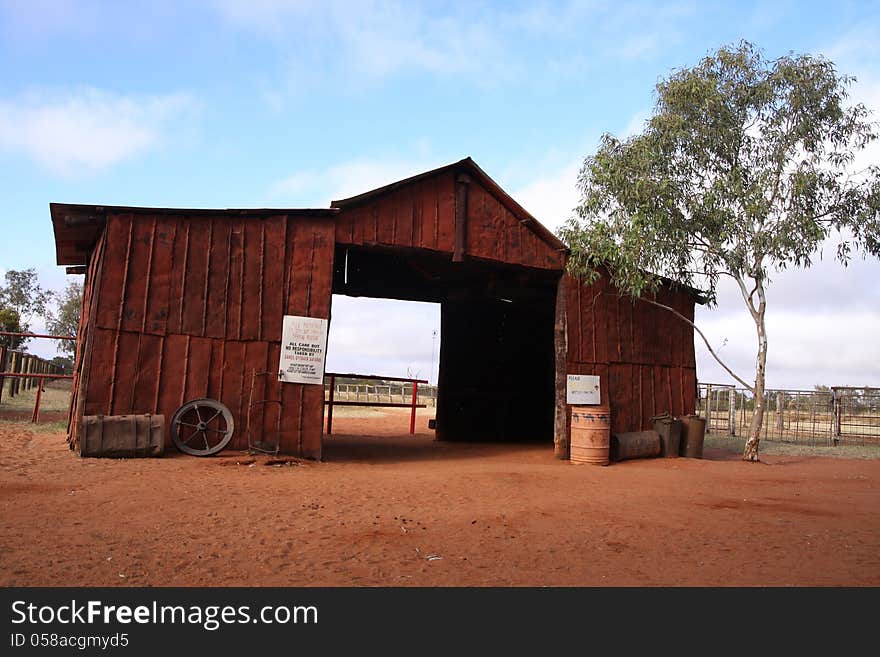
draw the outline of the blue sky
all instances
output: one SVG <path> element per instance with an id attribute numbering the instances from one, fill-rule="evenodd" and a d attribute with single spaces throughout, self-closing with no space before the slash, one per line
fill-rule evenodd
<path id="1" fill-rule="evenodd" d="M 859 79 L 852 95 L 880 112 L 880 2 L 299 2 L 283 0 L 104 1 L 0 0 L 0 193 L 3 199 L 0 270 L 36 266 L 47 287 L 64 287 L 64 271 L 55 266 L 48 202 L 201 207 L 326 207 L 329 202 L 470 155 L 542 222 L 555 229 L 578 200 L 574 184 L 579 163 L 594 149 L 601 132 L 635 132 L 652 108 L 654 83 L 674 68 L 692 65 L 710 50 L 745 37 L 773 56 L 792 51 L 825 54 Z M 801 387 L 820 382 L 879 385 L 877 263 L 857 263 L 844 272 L 824 262 L 806 274 L 787 273 L 777 278 L 770 299 L 770 385 Z M 437 308 L 336 300 L 328 368 L 399 374 L 429 372 Z M 754 351 L 753 331 L 735 296 L 724 293 L 718 309 L 699 313 L 704 328 L 739 369 L 749 373 Z M 726 381 L 698 348 L 701 380 Z M 365 336 L 362 321 L 366 312 L 384 327 Z M 826 349 L 831 330 L 838 343 Z"/>

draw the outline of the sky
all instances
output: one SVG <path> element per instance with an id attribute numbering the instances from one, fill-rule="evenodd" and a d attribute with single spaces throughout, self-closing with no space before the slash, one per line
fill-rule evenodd
<path id="1" fill-rule="evenodd" d="M 772 58 L 792 51 L 825 55 L 844 73 L 857 76 L 851 97 L 880 113 L 880 2 L 645 2 L 641 1 L 501 2 L 429 2 L 252 0 L 108 1 L 84 0 L 0 0 L 0 271 L 37 267 L 43 286 L 60 291 L 69 277 L 56 265 L 48 204 L 54 202 L 182 207 L 316 207 L 469 156 L 547 227 L 558 229 L 577 203 L 576 174 L 605 132 L 620 136 L 638 132 L 653 108 L 655 83 L 675 69 L 691 66 L 717 47 L 747 38 Z M 880 385 L 880 263 L 857 261 L 845 269 L 834 263 L 831 245 L 810 270 L 775 274 L 768 293 L 768 386 L 797 389 L 825 385 Z M 436 379 L 439 315 L 437 305 L 334 297 L 327 369 Z M 756 334 L 736 289 L 722 287 L 717 307 L 697 309 L 697 322 L 720 354 L 745 379 L 753 378 Z M 732 382 L 697 341 L 698 379 L 715 383 Z M 862 159 L 880 163 L 880 148 L 875 143 Z M 53 347 L 35 341 L 31 350 L 49 356 Z"/>

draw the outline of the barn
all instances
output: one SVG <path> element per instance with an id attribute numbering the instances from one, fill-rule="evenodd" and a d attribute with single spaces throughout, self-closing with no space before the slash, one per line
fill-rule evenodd
<path id="1" fill-rule="evenodd" d="M 610 404 L 614 431 L 647 429 L 652 415 L 665 411 L 680 415 L 695 411 L 696 376 L 692 328 L 669 313 L 649 304 L 619 297 L 604 277 L 588 286 L 565 273 L 567 248 L 469 158 L 317 209 L 175 209 L 51 203 L 57 263 L 85 276 L 83 309 L 78 336 L 69 440 L 76 447 L 84 415 L 172 414 L 187 400 L 204 397 L 220 400 L 230 409 L 237 425 L 278 435 L 281 453 L 319 460 L 322 454 L 324 386 L 278 381 L 284 315 L 332 320 L 332 294 L 436 302 L 442 307 L 436 433 L 438 440 L 487 441 L 544 440 L 564 459 L 568 453 L 570 408 L 566 402 L 567 375 L 599 375 L 601 402 Z M 692 319 L 697 297 L 693 291 L 669 286 L 660 291 L 659 300 Z M 261 398 L 280 401 L 249 410 L 247 400 L 254 380 Z M 236 431 L 231 448 L 246 448 L 244 432 Z"/>

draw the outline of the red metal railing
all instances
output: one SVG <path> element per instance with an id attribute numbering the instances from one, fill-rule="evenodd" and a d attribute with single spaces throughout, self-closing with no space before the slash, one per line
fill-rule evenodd
<path id="1" fill-rule="evenodd" d="M 73 379 L 73 375 L 68 375 L 51 372 L 12 372 L 0 371 L 0 399 L 2 399 L 2 391 L 6 378 L 17 378 L 30 381 L 34 380 L 38 381 L 37 389 L 31 423 L 39 422 L 39 412 L 45 379 Z M 61 336 L 42 334 L 0 331 L 0 336 L 31 338 L 40 338 L 60 340 L 76 340 L 75 336 Z M 7 355 L 9 351 L 6 346 L 0 346 L 0 370 L 5 368 Z M 51 365 L 48 361 L 35 356 L 28 356 L 32 358 L 36 358 L 39 364 L 44 366 Z"/>
<path id="2" fill-rule="evenodd" d="M 416 408 L 425 408 L 426 404 L 418 404 L 418 383 L 428 384 L 428 380 L 372 375 L 326 373 L 324 378 L 329 378 L 329 398 L 324 401 L 327 408 L 327 435 L 332 435 L 333 406 L 389 407 L 411 407 L 410 422 L 410 434 L 415 434 Z M 335 401 L 334 396 L 337 377 L 344 378 L 412 383 L 412 394 L 410 403 L 358 401 Z"/>

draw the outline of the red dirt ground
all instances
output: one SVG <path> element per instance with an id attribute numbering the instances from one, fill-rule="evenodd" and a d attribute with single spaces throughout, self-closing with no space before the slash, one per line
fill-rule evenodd
<path id="1" fill-rule="evenodd" d="M 556 461 L 550 446 L 435 443 L 427 429 L 413 437 L 397 433 L 408 429 L 405 414 L 391 412 L 371 418 L 334 417 L 335 436 L 326 439 L 326 462 L 267 465 L 268 459 L 234 452 L 203 459 L 170 453 L 169 458 L 148 460 L 80 459 L 68 450 L 61 434 L 31 432 L 24 424 L 0 424 L 0 585 L 172 586 L 447 585 L 620 585 L 624 586 L 685 585 L 880 585 L 880 461 L 770 455 L 763 464 L 745 464 L 733 453 L 708 449 L 705 459 L 650 459 L 599 467 Z"/>

